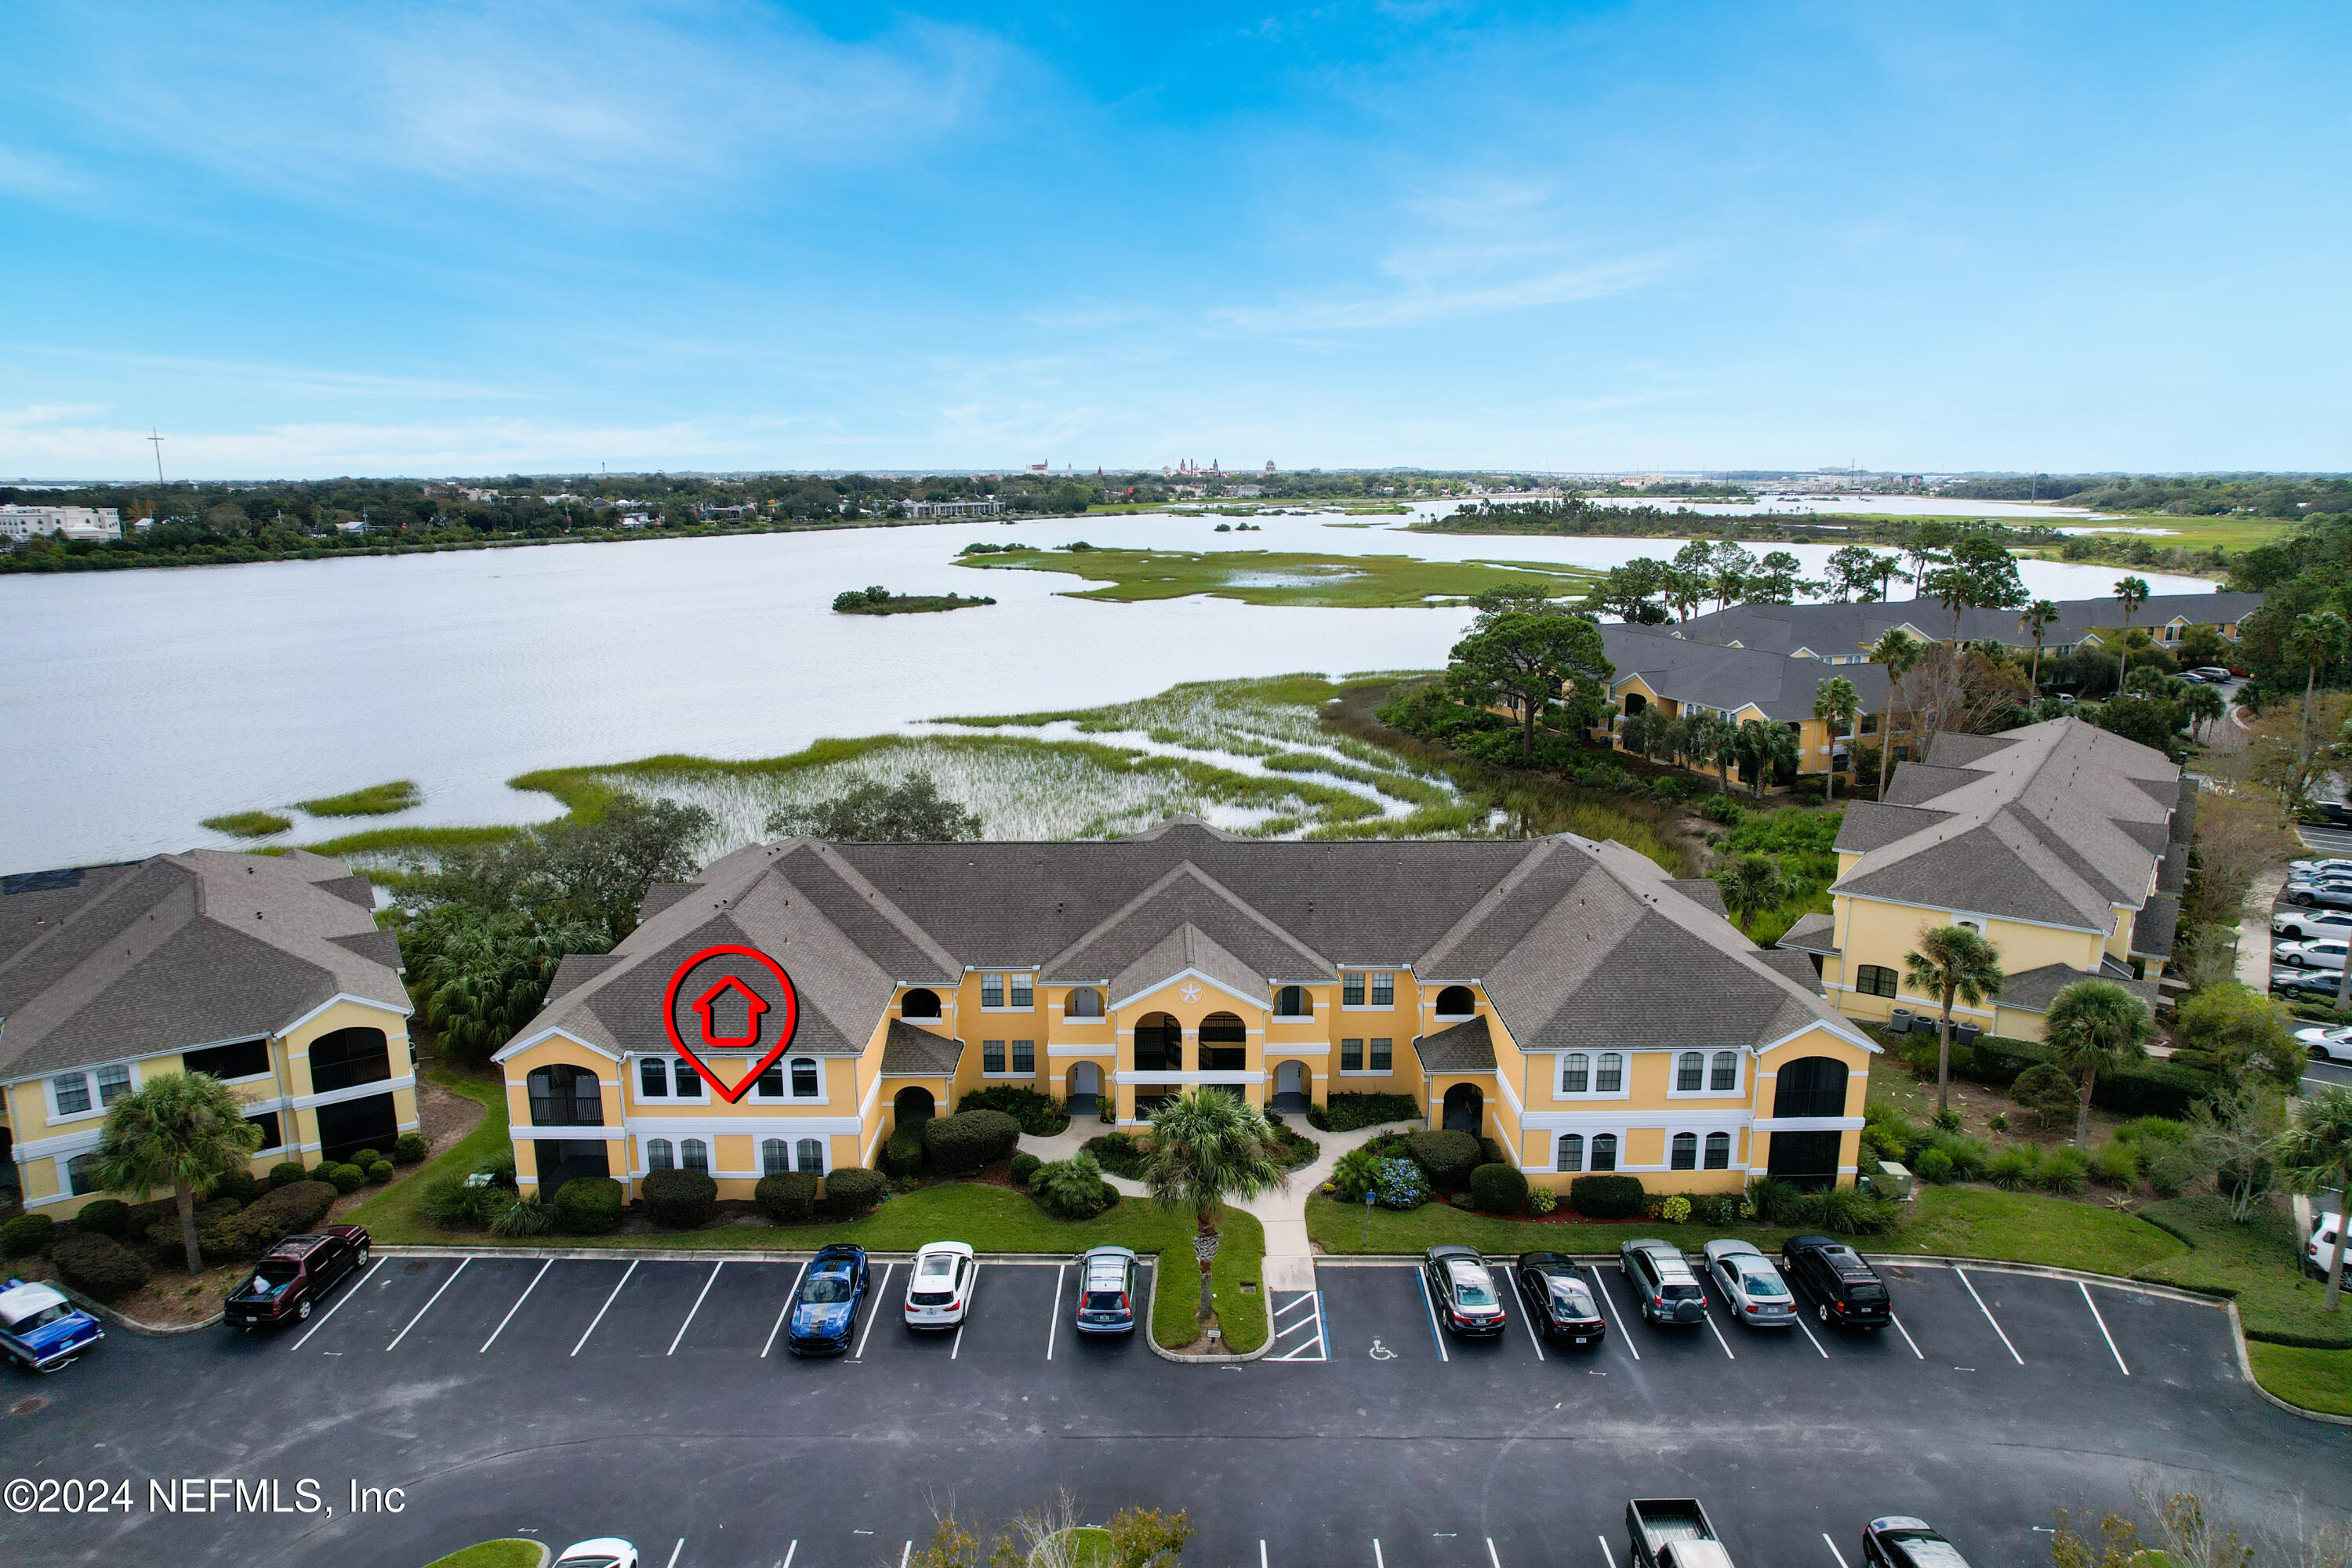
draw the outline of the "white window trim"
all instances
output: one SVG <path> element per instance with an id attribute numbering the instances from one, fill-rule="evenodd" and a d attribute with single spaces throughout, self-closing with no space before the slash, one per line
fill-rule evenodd
<path id="1" fill-rule="evenodd" d="M 1727 1089 L 1716 1089 L 1706 1086 L 1696 1090 L 1684 1090 L 1669 1087 L 1667 1097 L 1671 1100 L 1723 1100 L 1746 1097 L 1748 1084 L 1747 1057 L 1745 1052 L 1735 1052 L 1737 1076 L 1734 1087 Z M 1720 1048 L 1703 1048 L 1700 1053 L 1703 1057 L 1702 1086 L 1711 1084 L 1715 1058 L 1721 1053 Z M 1668 1068 L 1670 1085 L 1678 1081 L 1680 1058 L 1688 1051 L 1677 1050 L 1672 1052 Z"/>
<path id="2" fill-rule="evenodd" d="M 624 1075 L 629 1102 L 642 1105 L 709 1104 L 713 1099 L 709 1085 L 684 1058 L 674 1054 L 641 1053 L 628 1058 L 629 1065 Z M 670 1092 L 667 1096 L 648 1097 L 642 1093 L 642 1068 L 636 1065 L 645 1060 L 662 1061 Z M 677 1073 L 682 1066 L 696 1089 L 692 1094 L 682 1094 L 677 1091 Z"/>
<path id="3" fill-rule="evenodd" d="M 54 1127 L 104 1118 L 108 1108 L 100 1100 L 100 1089 L 96 1076 L 101 1068 L 120 1066 L 128 1069 L 131 1093 L 137 1093 L 143 1085 L 143 1073 L 137 1058 L 92 1063 L 85 1067 L 66 1068 L 42 1077 L 47 1124 Z M 84 1111 L 67 1113 L 59 1111 L 56 1090 L 57 1079 L 68 1076 L 81 1076 L 90 1098 L 90 1108 Z"/>
<path id="4" fill-rule="evenodd" d="M 1470 1021 L 1477 1016 L 1476 1012 L 1465 1014 L 1447 1014 L 1440 1013 L 1433 1015 L 1433 1021 L 1439 1024 L 1456 1024 Z"/>
<path id="5" fill-rule="evenodd" d="M 1549 1163 L 1542 1168 L 1554 1174 L 1585 1175 L 1626 1173 L 1625 1153 L 1629 1140 L 1626 1127 L 1613 1125 L 1595 1128 L 1580 1127 L 1556 1131 L 1549 1146 Z M 1561 1136 L 1580 1136 L 1584 1140 L 1582 1162 L 1580 1168 L 1572 1172 L 1564 1172 L 1558 1168 L 1559 1142 Z M 1595 1172 L 1591 1163 L 1593 1141 L 1599 1136 L 1613 1136 L 1616 1141 L 1616 1162 L 1611 1170 Z"/>
<path id="6" fill-rule="evenodd" d="M 1613 1090 L 1567 1091 L 1559 1089 L 1565 1056 L 1574 1052 L 1559 1052 L 1552 1075 L 1553 1099 L 1557 1101 L 1572 1103 L 1625 1100 L 1632 1099 L 1633 1052 L 1619 1049 L 1612 1051 L 1590 1050 L 1585 1052 L 1593 1061 L 1589 1079 L 1597 1080 L 1599 1074 L 1599 1058 L 1605 1054 L 1614 1054 L 1622 1058 L 1621 1088 Z"/>

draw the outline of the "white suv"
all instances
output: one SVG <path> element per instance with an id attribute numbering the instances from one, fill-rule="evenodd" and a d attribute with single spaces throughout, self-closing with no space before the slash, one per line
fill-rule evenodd
<path id="1" fill-rule="evenodd" d="M 2288 941 L 2302 941 L 2331 936 L 2352 936 L 2352 910 L 2306 910 L 2287 906 L 2274 913 L 2271 927 L 2274 937 Z"/>

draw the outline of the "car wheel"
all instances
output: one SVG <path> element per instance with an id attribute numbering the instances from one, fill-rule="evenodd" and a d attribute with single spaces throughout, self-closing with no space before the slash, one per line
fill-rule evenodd
<path id="1" fill-rule="evenodd" d="M 370 1248 L 364 1246 L 358 1249 L 354 1265 L 354 1269 L 366 1268 L 370 1258 Z"/>
<path id="2" fill-rule="evenodd" d="M 297 1321 L 306 1321 L 312 1314 L 313 1305 L 310 1300 L 306 1299 L 298 1303 L 297 1310 Z"/>
<path id="3" fill-rule="evenodd" d="M 2315 901 L 2311 895 L 2300 891 L 2288 894 L 2287 901 L 2298 907 L 2311 907 Z"/>
<path id="4" fill-rule="evenodd" d="M 1817 1305 L 1817 1315 L 1820 1321 L 1825 1326 L 1829 1325 L 1831 1315 L 1829 1306 L 1825 1303 Z"/>

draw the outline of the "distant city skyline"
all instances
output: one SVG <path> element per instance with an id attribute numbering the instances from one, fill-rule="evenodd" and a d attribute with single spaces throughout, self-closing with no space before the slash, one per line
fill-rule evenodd
<path id="1" fill-rule="evenodd" d="M 2351 346 L 2352 205 L 2339 7 L 1993 4 L 1891 11 L 1861 4 L 1209 6 L 1155 11 L 706 4 L 205 7 L 28 0 L 10 12 L 16 114 L 1 130 L 0 384 L 0 474 L 136 482 L 161 458 L 174 479 L 677 471 L 1024 471 L 1044 453 L 1098 452 L 1076 468 L 1151 471 L 1225 452 L 1228 476 L 1282 467 L 1607 473 L 1769 471 L 2143 473 L 2352 470 L 2340 365 Z"/>

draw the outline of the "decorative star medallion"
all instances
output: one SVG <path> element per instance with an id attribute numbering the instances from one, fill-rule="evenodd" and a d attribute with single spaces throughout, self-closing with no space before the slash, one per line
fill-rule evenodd
<path id="1" fill-rule="evenodd" d="M 1180 994 L 1186 1003 L 1197 1003 L 1202 995 L 1202 988 L 1197 984 L 1188 983 L 1180 988 Z"/>

